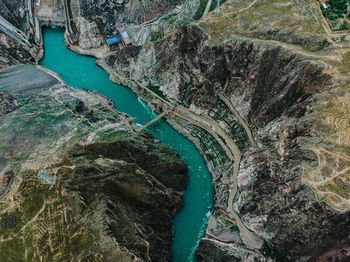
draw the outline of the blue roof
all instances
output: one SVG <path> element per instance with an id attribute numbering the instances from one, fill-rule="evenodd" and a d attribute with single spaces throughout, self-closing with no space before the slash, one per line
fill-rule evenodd
<path id="1" fill-rule="evenodd" d="M 122 41 L 121 40 L 120 36 L 116 36 L 106 39 L 106 41 L 108 45 L 118 42 Z"/>

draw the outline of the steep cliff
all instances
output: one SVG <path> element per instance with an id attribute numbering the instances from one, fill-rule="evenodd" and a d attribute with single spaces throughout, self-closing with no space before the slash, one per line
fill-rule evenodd
<path id="1" fill-rule="evenodd" d="M 147 1 L 123 1 L 125 0 L 117 1 L 100 1 L 92 0 L 86 1 L 72 0 L 70 4 L 73 18 L 73 25 L 79 36 L 79 45 L 84 49 L 90 49 L 97 48 L 104 44 L 106 38 L 114 35 L 118 27 L 135 26 L 161 16 L 166 15 L 171 12 L 184 2 L 183 0 L 171 1 L 155 1 L 151 0 Z M 150 32 L 140 32 L 145 35 L 139 37 L 144 38 L 149 37 Z M 136 41 L 137 36 L 133 36 Z"/>
<path id="2" fill-rule="evenodd" d="M 0 15 L 6 19 L 15 26 L 19 28 L 24 27 L 26 23 L 25 10 L 25 1 L 21 0 L 2 0 L 0 4 Z"/>
<path id="3" fill-rule="evenodd" d="M 249 1 L 228 0 L 221 6 L 220 13 L 210 13 L 203 19 L 185 26 L 180 26 L 200 18 L 207 1 L 165 2 L 163 7 L 159 2 L 147 2 L 147 6 L 137 1 L 72 1 L 70 5 L 79 44 L 70 48 L 100 57 L 98 64 L 108 71 L 114 81 L 130 87 L 159 112 L 170 107 L 173 111 L 170 123 L 195 143 L 205 158 L 212 173 L 216 191 L 215 200 L 215 211 L 208 223 L 205 236 L 201 240 L 197 255 L 198 261 L 265 261 L 270 258 L 276 261 L 323 261 L 346 260 L 349 256 L 349 188 L 348 167 L 350 162 L 349 145 L 349 58 L 350 36 L 341 33 L 327 34 L 316 2 L 303 0 Z M 30 177 L 38 177 L 50 182 L 64 181 L 56 184 L 63 196 L 69 198 L 69 211 L 60 227 L 71 221 L 85 223 L 80 232 L 92 232 L 82 237 L 92 251 L 87 255 L 97 260 L 105 255 L 113 237 L 122 248 L 114 250 L 127 260 L 133 256 L 143 259 L 170 260 L 170 238 L 166 235 L 163 242 L 167 251 L 159 257 L 153 247 L 161 244 L 152 234 L 153 224 L 145 226 L 139 221 L 143 207 L 152 208 L 157 205 L 143 202 L 159 198 L 140 196 L 138 190 L 130 190 L 129 183 L 124 180 L 116 182 L 105 169 L 106 158 L 111 165 L 108 170 L 115 168 L 114 164 L 124 160 L 124 155 L 115 156 L 94 131 L 91 135 L 85 133 L 74 146 L 65 148 L 62 156 L 50 166 L 38 170 L 26 169 Z M 99 204 L 91 200 L 81 175 L 91 169 L 103 177 L 97 194 L 107 215 L 96 214 L 95 224 L 83 219 Z M 132 163 L 167 187 L 167 199 L 174 198 L 175 202 L 159 213 L 170 221 L 169 213 L 181 205 L 176 192 L 184 182 L 171 183 L 139 163 L 138 157 Z M 108 49 L 104 44 L 105 38 L 115 33 L 116 27 L 121 25 L 127 27 L 135 46 L 120 50 Z M 83 245 L 77 244 L 77 254 L 68 254 L 64 245 L 53 245 L 57 239 L 74 239 L 75 233 L 67 225 L 68 236 L 58 236 L 54 233 L 47 250 L 54 249 L 65 256 L 83 256 Z M 1 109 L 6 116 L 20 112 L 22 102 L 2 94 Z M 116 234 L 121 230 L 117 222 L 117 210 L 125 215 L 131 212 L 135 227 L 126 234 Z M 108 225 L 105 244 L 101 249 L 93 240 L 94 232 L 105 233 L 98 225 Z M 3 174 L 5 185 L 17 174 L 20 178 L 28 174 L 11 170 Z M 137 208 L 128 209 L 123 202 L 125 193 L 131 194 Z M 86 171 L 75 175 L 79 180 L 73 180 L 66 174 L 75 172 L 75 166 Z M 11 229 L 16 217 L 6 213 L 7 226 Z M 127 143 L 122 146 L 138 155 L 138 151 Z M 111 185 L 121 194 L 116 197 L 110 194 Z M 52 178 L 49 174 L 54 174 L 63 167 L 66 171 Z M 112 140 L 112 151 L 121 145 Z M 83 116 L 91 123 L 91 112 Z M 124 141 L 124 133 L 114 139 Z M 175 168 L 174 177 L 183 172 Z M 27 194 L 18 187 L 19 196 Z M 160 227 L 172 228 L 169 222 Z M 63 87 L 56 87 L 59 93 L 63 93 Z M 147 214 L 152 222 L 157 220 Z M 111 198 L 116 199 L 111 207 Z M 66 140 L 75 139 L 76 134 Z M 90 106 L 83 100 L 84 107 Z M 11 195 L 9 203 L 14 201 Z"/>
<path id="4" fill-rule="evenodd" d="M 106 0 L 102 1 L 92 0 L 87 1 L 75 0 L 70 0 L 70 7 L 74 32 L 78 37 L 77 43 L 81 49 L 80 52 L 87 53 L 92 50 L 104 47 L 106 39 L 116 34 L 118 28 L 125 28 L 134 45 L 141 45 L 151 40 L 159 39 L 167 33 L 177 28 L 182 25 L 199 19 L 207 5 L 206 1 L 196 0 L 179 0 L 173 1 L 165 0 L 161 1 L 149 0 L 145 1 L 113 0 Z M 117 50 L 116 45 L 111 49 Z M 105 48 L 103 52 L 108 52 Z"/>
<path id="5" fill-rule="evenodd" d="M 24 48 L 15 40 L 10 37 L 6 34 L 0 31 L 0 69 L 2 69 L 15 65 L 19 63 L 30 62 L 34 62 L 34 58 L 32 56 L 29 51 Z"/>
<path id="6" fill-rule="evenodd" d="M 9 66 L 12 66 L 16 64 L 21 63 L 33 62 L 38 59 L 42 54 L 40 48 L 36 46 L 33 42 L 34 37 L 33 34 L 33 29 L 27 21 L 27 9 L 24 0 L 5 0 L 0 2 L 0 16 L 5 19 L 14 26 L 18 29 L 22 31 L 26 36 L 28 41 L 34 45 L 23 45 L 19 38 L 15 39 L 12 35 L 10 36 L 3 31 L 5 27 L 1 27 L 0 34 L 0 69 L 3 69 Z"/>
<path id="7" fill-rule="evenodd" d="M 210 14 L 205 19 L 173 31 L 161 39 L 141 46 L 126 48 L 97 62 L 111 74 L 112 80 L 130 87 L 145 99 L 156 109 L 162 111 L 166 106 L 160 96 L 181 107 L 174 111 L 180 116 L 168 121 L 194 142 L 204 155 L 213 174 L 216 191 L 215 202 L 216 211 L 210 220 L 198 251 L 199 261 L 226 261 L 262 259 L 270 257 L 280 261 L 303 261 L 327 254 L 327 250 L 346 249 L 348 244 L 347 236 L 350 231 L 347 165 L 349 159 L 347 113 L 349 65 L 347 61 L 348 57 L 349 37 L 343 34 L 327 35 L 324 31 L 316 2 L 281 1 L 253 1 L 247 3 L 240 1 L 227 1 L 221 8 L 221 14 Z M 237 174 L 233 171 L 237 164 L 239 169 Z M 187 111 L 188 117 L 180 115 Z M 152 96 L 150 90 L 158 94 Z M 230 141 L 237 146 L 229 146 Z M 238 191 L 233 190 L 238 184 Z M 259 244 L 262 238 L 264 245 Z"/>
<path id="8" fill-rule="evenodd" d="M 170 260 L 171 255 L 172 225 L 173 215 L 183 206 L 181 192 L 186 186 L 186 166 L 169 146 L 162 145 L 145 132 L 138 132 L 136 127 L 128 116 L 116 111 L 112 102 L 99 94 L 70 88 L 61 84 L 57 84 L 37 96 L 28 96 L 18 99 L 8 94 L 1 94 L 0 141 L 1 211 L 2 253 L 6 255 L 3 261 L 37 261 L 41 260 L 49 261 L 57 259 L 61 261 L 115 261 L 116 256 L 122 261 L 161 261 Z"/>
<path id="9" fill-rule="evenodd" d="M 187 167 L 170 147 L 162 144 L 145 131 L 140 131 L 129 116 L 117 111 L 112 101 L 97 93 L 74 89 L 62 83 L 50 75 L 39 70 L 33 65 L 16 65 L 0 72 L 0 200 L 1 261 L 111 261 L 156 261 L 170 261 L 173 225 L 172 221 L 175 214 L 183 207 L 182 192 L 187 184 Z M 9 53 L 12 65 L 20 62 Z"/>

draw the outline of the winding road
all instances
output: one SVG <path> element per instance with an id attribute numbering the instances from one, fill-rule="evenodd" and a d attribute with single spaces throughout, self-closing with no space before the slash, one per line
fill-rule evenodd
<path id="1" fill-rule="evenodd" d="M 202 128 L 212 135 L 216 139 L 220 145 L 225 151 L 230 160 L 234 162 L 232 182 L 230 188 L 230 192 L 228 201 L 227 210 L 228 214 L 235 219 L 235 223 L 236 223 L 238 227 L 243 240 L 247 247 L 254 249 L 260 249 L 263 244 L 263 240 L 253 232 L 248 229 L 243 223 L 238 215 L 233 208 L 233 202 L 238 188 L 237 183 L 237 179 L 241 157 L 239 149 L 235 143 L 213 119 L 196 114 L 192 112 L 188 109 L 181 106 L 177 106 L 174 110 L 174 114 L 191 123 Z M 247 128 L 251 134 L 251 132 L 248 126 L 246 125 Z"/>
<path id="2" fill-rule="evenodd" d="M 206 16 L 210 9 L 212 2 L 212 0 L 208 0 L 205 10 L 201 18 L 202 19 Z"/>

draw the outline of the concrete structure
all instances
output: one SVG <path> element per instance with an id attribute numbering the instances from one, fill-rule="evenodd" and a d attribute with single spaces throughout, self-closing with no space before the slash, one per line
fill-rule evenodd
<path id="1" fill-rule="evenodd" d="M 155 118 L 143 126 L 142 125 L 141 130 L 146 128 L 154 123 L 165 116 L 167 113 L 165 110 L 164 112 L 159 115 Z"/>
<path id="2" fill-rule="evenodd" d="M 64 11 L 66 24 L 66 29 L 68 33 L 68 34 L 72 34 L 73 32 L 71 24 L 71 21 L 70 8 L 68 4 L 68 0 L 63 0 Z"/>
<path id="3" fill-rule="evenodd" d="M 117 27 L 118 32 L 121 37 L 123 45 L 126 46 L 131 46 L 132 44 L 132 43 L 130 39 L 128 34 L 123 27 L 119 27 L 118 29 Z"/>
<path id="4" fill-rule="evenodd" d="M 117 35 L 107 39 L 106 38 L 106 42 L 108 46 L 114 44 L 120 43 L 121 42 L 121 38 L 119 34 L 117 34 Z"/>
<path id="5" fill-rule="evenodd" d="M 9 22 L 4 18 L 1 15 L 0 17 L 0 30 L 7 34 L 8 35 L 12 38 L 18 41 L 22 46 L 28 50 L 29 50 L 32 45 L 31 44 L 27 39 L 27 38 L 26 34 L 16 27 Z"/>
<path id="6" fill-rule="evenodd" d="M 38 16 L 39 21 L 41 26 L 51 26 L 62 27 L 66 27 L 66 20 L 63 18 L 50 18 L 46 17 Z"/>
<path id="7" fill-rule="evenodd" d="M 65 18 L 64 1 L 62 0 L 41 0 L 39 4 L 40 5 L 34 5 L 34 14 L 38 15 L 36 16 L 41 17 L 53 19 L 64 20 Z"/>
<path id="8" fill-rule="evenodd" d="M 67 0 L 40 0 L 42 1 L 37 1 L 35 5 L 33 6 L 34 10 L 34 14 L 38 19 L 41 26 L 48 26 L 65 27 L 68 33 L 72 33 L 71 21 L 68 2 Z"/>

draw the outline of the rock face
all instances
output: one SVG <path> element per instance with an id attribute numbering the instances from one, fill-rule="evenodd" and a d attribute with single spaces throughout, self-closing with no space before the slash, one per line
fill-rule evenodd
<path id="1" fill-rule="evenodd" d="M 0 33 L 0 69 L 7 69 L 0 72 L 0 229 L 3 235 L 1 242 L 2 261 L 116 261 L 171 261 L 171 248 L 174 216 L 183 206 L 182 193 L 187 184 L 187 167 L 170 147 L 162 144 L 146 132 L 139 129 L 128 116 L 117 111 L 113 103 L 102 95 L 72 88 L 60 83 L 54 78 L 38 69 L 33 65 L 17 65 L 33 61 L 31 54 L 6 34 Z M 20 26 L 22 1 L 17 6 L 7 1 L 1 3 L 1 14 L 16 26 Z M 92 35 L 87 34 L 93 29 L 86 25 L 87 38 L 92 39 Z"/>
<path id="2" fill-rule="evenodd" d="M 21 0 L 2 0 L 0 4 L 0 15 L 14 25 L 19 28 L 23 26 L 26 22 L 25 13 L 25 1 Z"/>
<path id="3" fill-rule="evenodd" d="M 169 122 L 195 143 L 205 158 L 212 173 L 216 191 L 215 208 L 197 252 L 198 261 L 332 261 L 349 259 L 350 203 L 348 167 L 350 163 L 349 121 L 350 37 L 346 34 L 326 34 L 317 2 L 300 0 L 252 1 L 226 1 L 218 14 L 210 14 L 202 21 L 179 27 L 194 19 L 193 10 L 204 9 L 203 1 L 186 2 L 182 9 L 191 13 L 189 20 L 175 21 L 171 27 L 159 21 L 151 22 L 152 18 L 177 10 L 177 2 L 165 2 L 163 10 L 160 3 L 147 2 L 147 9 L 138 1 L 71 1 L 71 8 L 81 50 L 89 50 L 89 54 L 98 54 L 93 50 L 102 46 L 105 37 L 115 33 L 116 26 L 125 24 L 132 35 L 135 45 L 114 53 L 104 47 L 99 56 L 98 64 L 107 70 L 113 80 L 131 88 L 158 111 L 164 110 L 164 100 L 181 106 L 200 119 L 197 123 L 176 117 Z M 54 249 L 58 257 L 106 260 L 117 255 L 126 260 L 136 259 L 165 261 L 170 259 L 170 240 L 169 235 L 171 215 L 181 204 L 177 191 L 182 190 L 184 165 L 170 164 L 167 158 L 154 159 L 154 152 L 164 152 L 144 133 L 134 135 L 134 128 L 125 117 L 111 115 L 99 107 L 93 109 L 90 103 L 96 99 L 79 99 L 93 94 L 75 95 L 65 87 L 58 86 L 45 93 L 46 99 L 61 98 L 51 106 L 57 107 L 57 102 L 69 100 L 66 111 L 56 109 L 48 114 L 35 114 L 34 122 L 58 120 L 56 128 L 27 129 L 33 139 L 16 140 L 7 129 L 2 132 L 5 148 L 14 148 L 10 155 L 7 150 L 0 162 L 3 167 L 3 192 L 9 201 L 3 203 L 5 212 L 2 225 L 7 231 L 8 246 L 24 246 L 22 240 L 42 246 L 43 235 L 51 233 L 46 249 L 47 259 L 52 259 Z M 32 112 L 33 101 L 41 105 L 42 96 L 30 101 L 28 108 L 25 100 L 5 104 L 4 126 L 10 123 L 11 116 L 18 114 L 27 118 L 12 124 L 22 130 Z M 173 174 L 169 179 L 147 164 L 155 162 L 171 168 Z M 19 222 L 22 239 L 18 242 L 11 242 L 11 231 Z M 62 148 L 52 144 L 60 133 L 68 134 L 61 139 Z M 44 147 L 40 147 L 42 133 L 46 135 L 52 131 Z M 205 119 L 211 119 L 211 133 L 205 129 Z M 35 196 L 37 190 L 49 195 L 45 199 Z M 23 149 L 25 143 L 34 149 L 29 155 Z M 66 119 L 67 114 L 76 121 L 61 122 L 61 115 Z M 42 216 L 49 217 L 53 224 L 45 225 Z M 226 137 L 215 135 L 214 129 L 223 131 Z M 30 251 L 31 256 L 38 258 L 42 252 Z M 238 147 L 226 146 L 228 138 Z M 20 202 L 30 195 L 35 201 Z M 23 161 L 18 171 L 14 161 Z M 265 241 L 263 246 L 256 245 L 257 239 Z M 38 230 L 32 231 L 28 225 L 35 224 Z M 145 211 L 155 209 L 157 217 Z M 27 215 L 25 210 L 38 210 L 33 214 Z M 69 252 L 66 243 L 77 248 Z M 182 163 L 174 155 L 171 161 Z M 27 207 L 27 203 L 39 203 L 32 207 Z M 151 31 L 157 33 L 157 37 L 151 37 Z M 128 150 L 125 154 L 119 153 L 123 148 Z M 100 178 L 97 183 L 91 173 Z M 94 195 L 88 190 L 95 186 Z M 115 134 L 116 126 L 122 130 Z M 25 191 L 33 187 L 33 193 Z M 31 219 L 22 223 L 28 215 Z"/>
<path id="4" fill-rule="evenodd" d="M 146 1 L 114 0 L 105 0 L 101 1 L 91 0 L 85 1 L 75 0 L 70 2 L 73 10 L 73 15 L 79 14 L 86 19 L 91 22 L 95 20 L 98 24 L 106 26 L 99 28 L 106 32 L 116 25 L 116 23 L 123 24 L 140 24 L 150 20 L 157 16 L 165 14 L 178 5 L 180 5 L 185 1 L 181 0 L 171 1 L 167 0 L 163 2 L 151 0 Z"/>
<path id="5" fill-rule="evenodd" d="M 72 0 L 70 4 L 73 18 L 73 26 L 76 30 L 79 36 L 79 45 L 84 49 L 93 49 L 105 44 L 105 39 L 114 35 L 117 31 L 117 27 L 132 27 L 169 13 L 179 5 L 183 4 L 184 0 L 168 1 L 170 0 L 160 1 L 149 0 L 145 1 L 113 0 L 114 1 L 107 0 L 101 1 L 91 0 L 87 1 L 77 0 Z M 129 29 L 134 40 L 138 38 L 149 38 L 150 31 L 138 32 L 132 33 L 133 29 Z"/>
<path id="6" fill-rule="evenodd" d="M 241 159 L 237 178 L 238 190 L 233 202 L 233 207 L 248 230 L 265 241 L 263 247 L 252 252 L 244 232 L 237 231 L 238 222 L 229 211 L 229 194 L 236 178 L 232 176 L 232 164 L 219 144 L 208 132 L 178 118 L 169 122 L 194 141 L 205 157 L 212 173 L 216 189 L 215 204 L 216 210 L 210 221 L 197 253 L 199 261 L 236 261 L 273 258 L 278 261 L 305 261 L 319 257 L 327 257 L 334 250 L 347 247 L 350 229 L 347 166 L 349 159 L 348 135 L 343 130 L 348 130 L 347 111 L 349 71 L 348 58 L 349 37 L 345 35 L 325 35 L 322 26 L 322 20 L 315 4 L 303 1 L 292 2 L 282 0 L 272 3 L 255 1 L 250 4 L 232 1 L 226 1 L 219 16 L 212 14 L 202 21 L 182 27 L 159 40 L 140 46 L 128 47 L 97 62 L 110 73 L 114 81 L 130 87 L 158 110 L 162 110 L 162 103 L 150 95 L 146 88 L 151 89 L 172 103 L 184 106 L 197 115 L 213 119 L 239 147 Z M 247 129 L 241 122 L 246 123 L 257 146 L 250 141 Z"/>
<path id="7" fill-rule="evenodd" d="M 0 229 L 3 235 L 2 250 L 12 261 L 113 261 L 117 258 L 121 261 L 171 261 L 172 221 L 174 216 L 183 206 L 182 193 L 187 183 L 187 167 L 170 147 L 162 144 L 155 140 L 145 131 L 137 131 L 138 128 L 128 116 L 117 111 L 111 101 L 99 94 L 71 88 L 62 84 L 54 83 L 50 86 L 46 85 L 46 91 L 32 85 L 31 92 L 19 92 L 19 86 L 15 90 L 16 97 L 6 93 L 0 93 L 0 150 L 1 210 Z M 24 71 L 22 67 L 18 67 L 20 72 Z M 35 89 L 41 90 L 38 95 Z"/>
<path id="8" fill-rule="evenodd" d="M 27 35 L 27 40 L 33 44 L 31 48 L 25 47 L 19 42 L 13 38 L 6 34 L 0 29 L 0 69 L 2 69 L 15 65 L 19 63 L 24 63 L 33 62 L 40 57 L 39 56 L 40 48 L 33 43 L 33 39 L 34 37 L 32 31 L 33 29 L 27 21 L 27 12 L 26 5 L 24 0 L 5 0 L 0 2 L 0 15 L 9 22 Z"/>
<path id="9" fill-rule="evenodd" d="M 25 49 L 16 41 L 1 31 L 0 32 L 0 55 L 1 53 L 0 60 L 0 69 L 3 69 L 8 67 L 12 65 L 15 65 L 22 62 L 33 62 L 34 60 L 32 56 L 29 52 L 29 51 Z"/>
<path id="10" fill-rule="evenodd" d="M 329 76 L 324 73 L 324 66 L 305 59 L 301 59 L 292 52 L 275 45 L 240 37 L 235 38 L 221 45 L 212 45 L 205 41 L 207 37 L 196 25 L 183 28 L 153 45 L 153 50 L 148 47 L 134 53 L 126 49 L 114 57 L 110 57 L 109 63 L 123 84 L 126 79 L 132 78 L 149 85 L 156 86 L 175 103 L 184 105 L 203 115 L 215 116 L 224 128 L 229 131 L 233 126 L 227 119 L 229 111 L 227 107 L 223 107 L 217 95 L 220 90 L 232 101 L 236 108 L 256 131 L 256 135 L 263 145 L 260 149 L 247 148 L 243 143 L 241 147 L 243 154 L 238 180 L 240 193 L 235 206 L 246 225 L 269 243 L 279 252 L 278 256 L 289 256 L 292 261 L 295 257 L 313 257 L 333 243 L 345 238 L 350 226 L 347 216 L 338 215 L 328 207 L 315 201 L 308 189 L 301 184 L 302 168 L 297 168 L 302 161 L 315 162 L 317 157 L 301 146 L 300 138 L 307 135 L 313 124 L 308 115 L 311 111 L 309 97 L 329 83 Z M 220 177 L 227 171 L 220 170 L 220 163 L 213 170 L 216 189 L 216 212 L 225 214 L 227 205 L 225 185 L 229 185 L 230 181 Z M 207 247 L 211 245 L 203 240 L 198 254 L 203 261 L 212 261 L 221 253 L 226 254 L 219 246 L 213 248 L 221 251 L 215 252 Z M 147 66 L 143 65 L 145 59 L 135 60 L 135 53 L 141 57 L 150 53 Z M 233 131 L 232 136 L 237 141 L 240 134 Z M 220 255 L 224 262 L 227 255 Z M 141 71 L 142 74 L 128 74 Z M 339 229 L 335 230 L 339 225 L 343 225 Z M 214 259 L 209 260 L 207 254 Z M 235 241 L 229 237 L 228 241 Z"/>
<path id="11" fill-rule="evenodd" d="M 13 111 L 16 109 L 17 109 L 17 105 L 16 101 L 14 97 L 6 93 L 2 92 L 0 92 L 0 116 L 4 115 Z"/>

